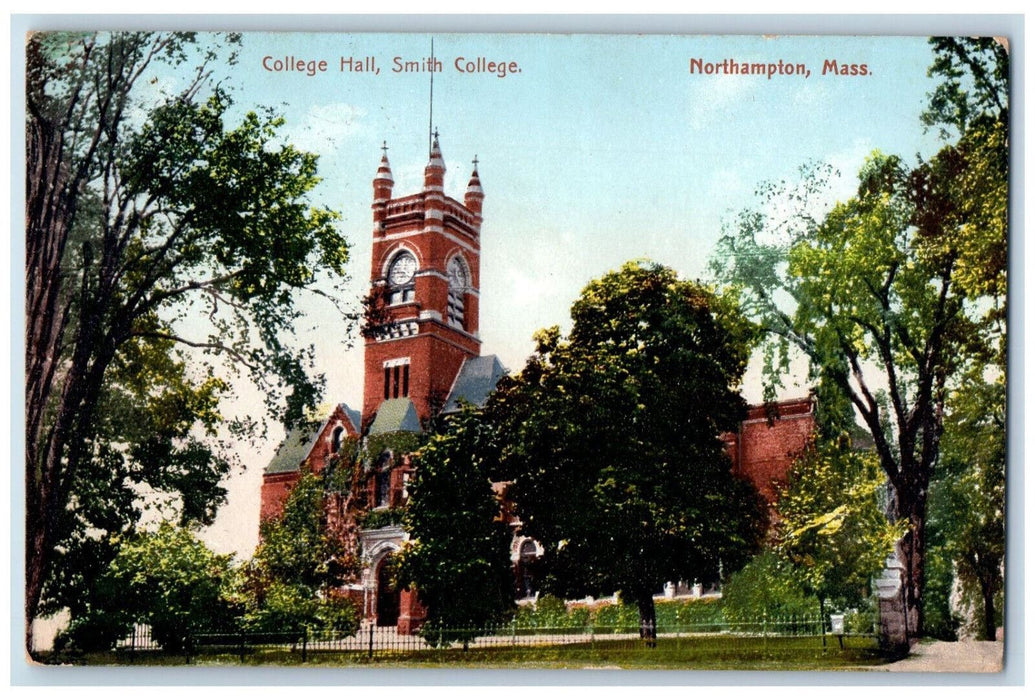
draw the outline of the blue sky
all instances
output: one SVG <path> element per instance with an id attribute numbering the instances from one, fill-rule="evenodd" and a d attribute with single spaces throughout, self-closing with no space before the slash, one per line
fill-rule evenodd
<path id="1" fill-rule="evenodd" d="M 484 353 L 496 353 L 510 370 L 521 369 L 537 328 L 566 322 L 570 305 L 587 282 L 632 258 L 649 258 L 673 267 L 685 277 L 702 278 L 723 225 L 736 211 L 758 203 L 753 193 L 760 182 L 794 178 L 803 162 L 825 161 L 841 169 L 836 195 L 850 197 L 855 172 L 873 148 L 905 156 L 928 155 L 938 146 L 934 134 L 925 134 L 919 118 L 932 83 L 925 75 L 932 58 L 925 38 L 541 35 L 442 35 L 435 35 L 435 53 L 444 70 L 435 74 L 434 121 L 447 167 L 446 193 L 461 200 L 476 154 L 485 195 L 482 241 L 481 331 Z M 353 246 L 348 302 L 356 307 L 369 282 L 372 180 L 386 140 L 398 195 L 418 191 L 427 157 L 429 73 L 392 73 L 392 59 L 419 60 L 429 55 L 429 34 L 259 34 L 246 34 L 237 66 L 225 70 L 240 109 L 269 104 L 285 116 L 284 138 L 320 155 L 321 182 L 313 201 L 342 212 L 342 230 Z M 319 369 L 328 375 L 328 400 L 361 404 L 363 347 L 354 333 L 350 338 L 326 304 L 305 301 L 310 313 L 302 340 L 317 344 Z M 230 501 L 209 537 L 219 548 L 247 554 L 254 545 L 262 467 L 273 453 L 278 435 L 247 459 L 248 471 L 232 480 Z M 690 75 L 689 60 L 804 63 L 812 76 Z M 521 71 L 504 77 L 456 72 L 455 58 L 516 62 Z M 311 77 L 299 72 L 270 72 L 262 66 L 264 57 L 327 61 L 328 71 Z M 339 72 L 339 58 L 374 56 L 381 74 Z M 820 75 L 825 59 L 868 66 L 867 76 Z M 751 370 L 745 392 L 750 401 L 761 398 L 756 372 Z M 241 406 L 257 399 L 242 386 Z M 802 394 L 805 388 L 791 386 L 787 395 Z"/>

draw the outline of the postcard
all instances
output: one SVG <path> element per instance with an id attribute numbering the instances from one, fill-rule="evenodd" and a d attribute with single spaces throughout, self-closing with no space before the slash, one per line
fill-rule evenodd
<path id="1" fill-rule="evenodd" d="M 1001 673 L 1006 582 L 1007 364 L 1011 36 L 31 31 L 25 38 L 25 651 L 35 664 L 420 668 L 922 671 Z"/>

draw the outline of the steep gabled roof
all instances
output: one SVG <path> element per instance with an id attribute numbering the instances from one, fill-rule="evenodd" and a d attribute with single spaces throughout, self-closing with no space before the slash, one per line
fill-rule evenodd
<path id="1" fill-rule="evenodd" d="M 507 374 L 497 355 L 487 355 L 467 359 L 461 367 L 445 405 L 443 409 L 444 414 L 460 410 L 461 400 L 478 407 L 482 406 L 501 378 Z"/>
<path id="2" fill-rule="evenodd" d="M 358 436 L 360 432 L 361 414 L 359 411 L 351 409 L 346 403 L 340 403 L 339 406 L 346 418 L 350 421 L 352 430 L 351 433 Z"/>
<path id="3" fill-rule="evenodd" d="M 374 435 L 397 431 L 420 432 L 421 428 L 416 410 L 409 398 L 394 398 L 383 401 L 377 411 L 376 416 L 369 430 L 369 435 Z"/>
<path id="4" fill-rule="evenodd" d="M 310 433 L 301 428 L 295 428 L 291 429 L 264 470 L 264 474 L 274 474 L 298 471 L 301 463 L 306 459 L 327 422 L 326 419 L 320 428 Z"/>
<path id="5" fill-rule="evenodd" d="M 264 470 L 264 474 L 277 474 L 297 471 L 302 463 L 308 458 L 319 438 L 324 432 L 329 424 L 339 413 L 348 422 L 347 433 L 354 435 L 359 435 L 360 414 L 344 403 L 340 403 L 322 422 L 315 431 L 308 432 L 303 428 L 298 427 L 291 429 Z"/>

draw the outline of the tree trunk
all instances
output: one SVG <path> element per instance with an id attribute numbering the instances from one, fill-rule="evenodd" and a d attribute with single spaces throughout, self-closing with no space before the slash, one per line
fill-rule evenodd
<path id="1" fill-rule="evenodd" d="M 651 593 L 637 595 L 637 603 L 640 621 L 640 638 L 644 640 L 648 648 L 652 648 L 656 647 L 657 632 L 656 625 L 656 615 L 653 597 Z"/>
<path id="2" fill-rule="evenodd" d="M 905 579 L 903 583 L 905 594 L 905 620 L 907 635 L 910 644 L 922 635 L 924 623 L 923 612 L 923 595 L 926 559 L 925 552 L 925 512 L 926 506 L 925 499 L 919 497 L 912 500 L 911 506 L 899 515 L 908 521 L 909 529 L 903 538 L 901 547 L 905 569 Z"/>
<path id="3" fill-rule="evenodd" d="M 36 618 L 43 588 L 48 577 L 59 522 L 68 504 L 70 490 L 78 464 L 83 458 L 105 372 L 114 355 L 114 343 L 109 336 L 98 342 L 96 332 L 85 335 L 81 334 L 59 397 L 53 427 L 49 430 L 35 465 L 26 465 L 26 502 L 25 603 L 27 651 L 31 651 L 33 642 L 31 630 L 32 622 Z M 88 325 L 94 328 L 99 324 L 95 322 Z"/>
<path id="4" fill-rule="evenodd" d="M 981 584 L 984 613 L 983 625 L 984 631 L 984 638 L 989 641 L 994 641 L 996 638 L 996 628 L 994 604 L 995 592 L 995 587 L 991 582 L 986 579 L 982 579 Z"/>

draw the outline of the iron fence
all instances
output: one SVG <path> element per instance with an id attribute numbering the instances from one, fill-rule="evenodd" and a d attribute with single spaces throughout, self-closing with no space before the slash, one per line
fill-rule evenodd
<path id="1" fill-rule="evenodd" d="M 875 617 L 859 615 L 849 628 L 833 634 L 828 618 L 790 616 L 782 618 L 700 622 L 695 624 L 657 626 L 654 637 L 643 634 L 639 626 L 608 624 L 542 626 L 530 627 L 513 623 L 501 625 L 442 630 L 425 629 L 415 634 L 400 634 L 394 626 L 379 626 L 370 622 L 363 622 L 355 632 L 315 631 L 303 629 L 273 632 L 240 631 L 191 633 L 181 652 L 187 661 L 198 655 L 236 655 L 243 661 L 249 653 L 274 651 L 297 655 L 305 662 L 310 655 L 332 653 L 370 658 L 395 657 L 418 653 L 434 654 L 446 650 L 486 650 L 522 647 L 606 648 L 611 651 L 639 650 L 646 644 L 683 645 L 702 637 L 734 639 L 799 637 L 821 638 L 825 647 L 828 639 L 840 642 L 843 648 L 845 637 L 876 635 Z M 121 652 L 161 652 L 162 648 L 145 625 L 138 625 L 118 647 Z"/>

